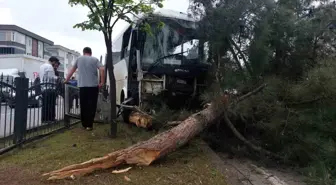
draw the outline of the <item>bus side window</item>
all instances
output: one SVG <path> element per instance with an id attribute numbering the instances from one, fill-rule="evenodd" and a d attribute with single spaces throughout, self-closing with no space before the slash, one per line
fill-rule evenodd
<path id="1" fill-rule="evenodd" d="M 130 62 L 130 65 L 132 72 L 136 72 L 137 67 L 136 56 L 136 51 L 138 43 L 137 42 L 137 31 L 133 31 L 131 41 L 131 48 L 129 52 L 130 52 L 129 58 Z"/>
<path id="2" fill-rule="evenodd" d="M 128 50 L 128 46 L 130 37 L 131 35 L 132 27 L 129 27 L 123 35 L 122 44 L 121 59 L 122 59 L 128 56 L 128 54 L 129 54 L 127 50 Z"/>
<path id="3" fill-rule="evenodd" d="M 122 44 L 122 37 L 118 38 L 115 42 L 112 43 L 112 50 L 113 64 L 114 64 L 118 63 L 121 59 L 120 54 L 121 56 Z"/>

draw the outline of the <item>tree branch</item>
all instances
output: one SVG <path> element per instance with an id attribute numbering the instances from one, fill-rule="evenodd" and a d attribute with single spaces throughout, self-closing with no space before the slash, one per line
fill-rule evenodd
<path id="1" fill-rule="evenodd" d="M 238 67 L 242 72 L 244 75 L 244 71 L 242 66 L 239 60 L 237 55 L 232 47 L 230 40 L 228 40 L 229 44 L 229 49 L 232 54 L 234 59 L 235 59 L 236 62 Z"/>
<path id="2" fill-rule="evenodd" d="M 236 104 L 242 101 L 255 94 L 259 92 L 264 89 L 267 85 L 268 84 L 264 84 L 262 85 L 250 92 L 242 96 L 241 96 L 234 101 L 233 104 Z"/>
<path id="3" fill-rule="evenodd" d="M 87 0 L 85 1 L 87 6 L 90 10 L 93 15 L 98 14 L 96 13 L 95 13 L 89 2 L 89 0 Z M 98 23 L 100 27 L 100 30 L 101 28 L 104 32 L 104 28 L 100 21 L 98 21 Z M 95 5 L 93 6 L 97 6 L 95 2 L 94 1 L 90 1 Z M 101 18 L 102 22 L 103 21 L 102 17 L 98 15 L 98 18 Z M 99 10 L 98 8 L 97 10 Z"/>
<path id="4" fill-rule="evenodd" d="M 115 0 L 109 0 L 108 7 L 107 5 L 107 10 L 113 9 Z M 109 14 L 108 18 L 108 22 L 107 20 L 108 24 L 110 24 L 113 13 L 114 10 L 110 10 L 113 11 Z"/>
<path id="5" fill-rule="evenodd" d="M 252 70 L 249 65 L 249 64 L 246 59 L 244 55 L 241 51 L 238 45 L 230 38 L 230 42 L 235 48 L 238 52 L 242 58 L 244 62 L 246 68 L 250 74 L 251 76 L 252 74 Z"/>

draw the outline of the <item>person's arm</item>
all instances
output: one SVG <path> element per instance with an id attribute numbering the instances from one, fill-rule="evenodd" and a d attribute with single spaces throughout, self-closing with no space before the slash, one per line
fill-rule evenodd
<path id="1" fill-rule="evenodd" d="M 99 69 L 100 77 L 100 83 L 102 87 L 105 83 L 105 68 L 104 67 L 100 67 Z"/>
<path id="2" fill-rule="evenodd" d="M 100 77 L 100 81 L 99 86 L 102 87 L 105 83 L 105 67 L 100 63 L 98 59 L 96 61 L 97 67 L 99 70 Z"/>
<path id="3" fill-rule="evenodd" d="M 73 66 L 68 72 L 68 74 L 65 80 L 65 82 L 68 82 L 74 73 L 77 69 L 78 65 L 78 60 L 77 58 Z"/>
<path id="4" fill-rule="evenodd" d="M 74 66 L 68 71 L 68 74 L 65 80 L 65 82 L 68 82 L 76 70 L 78 68 Z"/>

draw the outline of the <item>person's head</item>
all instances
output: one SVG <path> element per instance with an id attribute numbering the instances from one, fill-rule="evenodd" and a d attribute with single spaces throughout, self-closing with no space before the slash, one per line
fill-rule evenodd
<path id="1" fill-rule="evenodd" d="M 60 63 L 58 58 L 53 56 L 49 58 L 49 62 L 53 67 L 57 69 L 59 67 Z"/>
<path id="2" fill-rule="evenodd" d="M 92 55 L 92 51 L 90 47 L 85 47 L 83 50 L 83 55 L 91 56 Z"/>

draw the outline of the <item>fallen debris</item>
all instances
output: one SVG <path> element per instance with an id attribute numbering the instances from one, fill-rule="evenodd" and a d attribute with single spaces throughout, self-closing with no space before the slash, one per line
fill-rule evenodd
<path id="1" fill-rule="evenodd" d="M 142 112 L 133 111 L 133 113 L 132 111 L 129 117 L 129 122 L 134 124 L 138 127 L 145 128 L 150 128 L 152 125 L 152 118 L 151 116 L 147 114 L 143 114 Z"/>
<path id="2" fill-rule="evenodd" d="M 217 120 L 220 119 L 230 105 L 228 100 L 229 96 L 225 93 L 224 96 L 220 98 L 220 102 L 213 103 L 203 110 L 190 116 L 175 127 L 159 134 L 146 141 L 134 145 L 127 148 L 116 151 L 99 158 L 92 159 L 84 163 L 71 165 L 61 169 L 44 174 L 44 176 L 49 176 L 48 180 L 63 179 L 74 176 L 75 177 L 82 176 L 93 172 L 97 170 L 106 169 L 118 166 L 122 164 L 138 165 L 142 165 L 146 166 L 151 164 L 154 161 L 174 151 L 188 142 L 206 128 Z M 253 91 L 237 99 L 234 103 L 237 103 L 262 90 L 265 86 L 264 84 Z M 221 101 L 224 107 L 225 108 L 219 109 L 218 107 Z"/>
<path id="3" fill-rule="evenodd" d="M 132 180 L 128 177 L 126 176 L 125 176 L 124 175 L 124 179 L 129 182 Z"/>
<path id="4" fill-rule="evenodd" d="M 128 168 L 120 170 L 113 170 L 112 172 L 113 174 L 117 174 L 124 173 L 130 170 L 131 168 L 132 170 L 132 167 L 128 167 Z"/>

